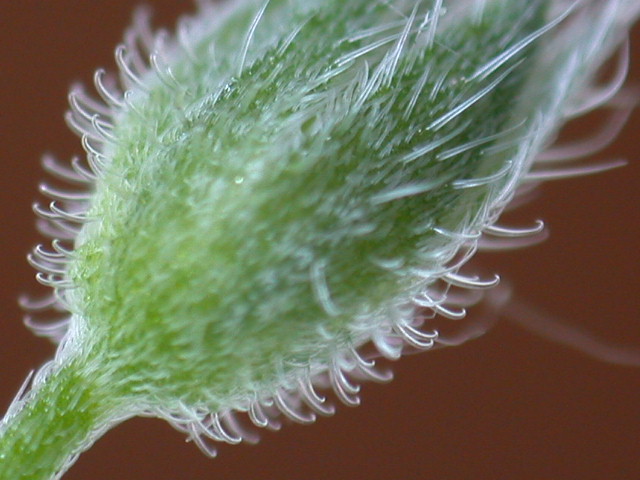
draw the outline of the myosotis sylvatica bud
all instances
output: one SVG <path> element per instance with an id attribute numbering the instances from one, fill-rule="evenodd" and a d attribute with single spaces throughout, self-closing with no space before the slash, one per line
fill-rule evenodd
<path id="1" fill-rule="evenodd" d="M 47 479 L 60 477 L 80 453 L 111 426 L 135 415 L 158 416 L 187 433 L 205 453 L 214 454 L 213 440 L 234 443 L 254 438 L 245 426 L 274 427 L 282 416 L 306 424 L 335 410 L 322 393 L 329 386 L 343 403 L 357 405 L 359 379 L 386 380 L 389 374 L 376 369 L 374 356 L 396 359 L 407 349 L 426 349 L 462 340 L 439 335 L 430 323 L 431 317 L 463 318 L 465 305 L 477 300 L 476 292 L 497 285 L 497 280 L 464 276 L 459 270 L 477 249 L 478 240 L 540 233 L 540 225 L 519 231 L 493 224 L 523 184 L 577 173 L 563 168 L 541 169 L 533 165 L 565 119 L 609 100 L 618 84 L 596 91 L 592 81 L 598 67 L 618 46 L 640 7 L 640 1 L 397 0 L 388 2 L 322 0 L 243 1 L 221 8 L 202 2 L 195 17 L 184 20 L 174 38 L 153 34 L 141 16 L 116 50 L 119 82 L 98 70 L 95 97 L 77 88 L 70 93 L 69 126 L 81 136 L 87 159 L 66 166 L 48 157 L 43 164 L 55 176 L 84 187 L 74 191 L 44 186 L 41 191 L 54 201 L 47 207 L 36 207 L 52 245 L 35 249 L 30 257 L 40 281 L 54 290 L 50 298 L 26 306 L 64 308 L 68 313 L 56 323 L 29 322 L 36 332 L 61 342 L 57 356 L 36 374 L 28 391 L 17 396 L 0 428 L 0 479 Z M 561 160 L 546 152 L 547 162 Z"/>

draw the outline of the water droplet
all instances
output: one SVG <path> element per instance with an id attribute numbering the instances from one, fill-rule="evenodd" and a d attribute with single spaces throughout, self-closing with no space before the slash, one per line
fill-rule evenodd
<path id="1" fill-rule="evenodd" d="M 244 181 L 244 177 L 240 176 L 236 176 L 234 179 L 234 182 L 237 184 L 242 184 Z"/>

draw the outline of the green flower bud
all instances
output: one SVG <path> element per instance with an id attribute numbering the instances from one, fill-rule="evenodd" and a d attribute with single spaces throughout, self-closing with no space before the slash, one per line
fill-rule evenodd
<path id="1" fill-rule="evenodd" d="M 113 424 L 135 415 L 157 416 L 188 433 L 207 454 L 215 453 L 208 440 L 236 443 L 253 437 L 238 421 L 238 411 L 259 427 L 274 426 L 281 415 L 305 424 L 334 411 L 320 391 L 329 385 L 344 404 L 358 405 L 358 380 L 389 378 L 374 367 L 374 355 L 397 359 L 406 348 L 425 349 L 448 342 L 428 322 L 434 315 L 462 319 L 469 297 L 454 291 L 485 289 L 498 283 L 464 276 L 458 270 L 475 253 L 480 236 L 516 236 L 541 230 L 511 231 L 493 223 L 525 182 L 567 173 L 532 169 L 533 163 L 568 115 L 597 106 L 617 85 L 597 97 L 590 88 L 596 69 L 617 46 L 640 7 L 640 2 L 630 1 L 397 0 L 390 2 L 319 0 L 247 0 L 225 8 L 202 3 L 196 16 L 182 23 L 174 40 L 154 34 L 140 21 L 116 52 L 120 89 L 100 71 L 95 75 L 98 100 L 80 90 L 71 91 L 68 123 L 81 137 L 88 158 L 67 168 L 49 159 L 44 164 L 55 175 L 87 185 L 83 192 L 68 192 L 45 186 L 42 192 L 55 200 L 48 209 L 38 209 L 53 240 L 51 249 L 37 247 L 30 258 L 41 282 L 53 288 L 52 302 L 70 312 L 63 323 L 34 325 L 35 331 L 61 341 L 58 356 L 38 373 L 28 394 L 19 396 L 0 427 L 0 479 L 57 479 L 82 451 Z"/>

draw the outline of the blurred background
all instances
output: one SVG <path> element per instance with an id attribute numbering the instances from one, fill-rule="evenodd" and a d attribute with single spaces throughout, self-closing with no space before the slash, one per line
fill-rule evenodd
<path id="1" fill-rule="evenodd" d="M 360 408 L 339 407 L 336 415 L 308 427 L 288 425 L 278 433 L 264 432 L 257 446 L 221 446 L 217 460 L 208 459 L 161 420 L 132 419 L 105 435 L 63 478 L 73 480 L 334 479 L 640 479 L 640 369 L 603 364 L 567 348 L 536 337 L 503 320 L 485 336 L 464 346 L 406 357 L 392 366 L 396 377 L 390 385 L 364 384 Z M 0 411 L 6 409 L 27 373 L 53 355 L 54 347 L 46 340 L 34 337 L 22 324 L 17 298 L 20 293 L 37 291 L 33 270 L 26 263 L 25 254 L 42 239 L 35 231 L 31 203 L 38 199 L 37 186 L 43 177 L 38 158 L 47 151 L 63 159 L 82 152 L 79 141 L 63 123 L 68 87 L 77 80 L 89 85 L 96 66 L 114 70 L 113 51 L 132 15 L 131 1 L 119 0 L 97 2 L 25 0 L 1 3 L 0 12 L 0 160 L 2 190 L 0 361 Z M 615 143 L 596 158 L 627 158 L 629 166 L 599 175 L 545 185 L 536 200 L 509 216 L 510 223 L 521 226 L 542 217 L 548 225 L 551 237 L 542 245 L 514 252 L 481 254 L 476 265 L 499 273 L 512 284 L 519 297 L 611 343 L 640 347 L 639 242 L 640 154 L 638 110 Z M 193 8 L 190 1 L 160 0 L 147 2 L 155 9 L 154 25 L 172 27 L 178 15 Z M 640 28 L 632 40 L 631 85 L 640 86 Z M 598 112 L 571 129 L 570 135 L 589 135 L 606 119 Z"/>

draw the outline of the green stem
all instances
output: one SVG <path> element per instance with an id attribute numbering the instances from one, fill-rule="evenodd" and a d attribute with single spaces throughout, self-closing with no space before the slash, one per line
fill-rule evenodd
<path id="1" fill-rule="evenodd" d="M 78 455 L 89 447 L 105 430 L 104 426 L 110 426 L 115 418 L 116 409 L 112 407 L 105 407 L 105 394 L 74 362 L 53 368 L 44 381 L 35 386 L 26 395 L 17 412 L 12 412 L 5 418 L 0 426 L 0 480 L 48 480 L 56 478 L 69 468 Z"/>

